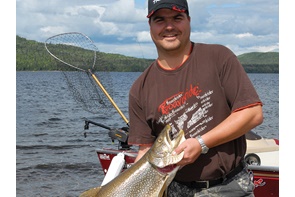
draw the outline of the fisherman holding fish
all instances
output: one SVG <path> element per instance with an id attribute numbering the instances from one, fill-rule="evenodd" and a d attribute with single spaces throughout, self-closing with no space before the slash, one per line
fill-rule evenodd
<path id="1" fill-rule="evenodd" d="M 176 164 L 181 166 L 167 190 L 168 197 L 221 196 L 231 197 L 248 196 L 253 196 L 254 185 L 244 160 L 246 149 L 245 133 L 263 122 L 262 103 L 256 91 L 236 56 L 231 50 L 222 45 L 197 43 L 190 40 L 191 29 L 190 24 L 191 20 L 187 0 L 148 0 L 148 20 L 152 39 L 157 49 L 158 57 L 139 77 L 133 84 L 129 94 L 129 112 L 130 126 L 128 144 L 140 146 L 136 162 L 148 151 L 161 131 L 166 125 L 170 125 L 173 137 L 182 129 L 185 133 L 185 139 L 174 151 L 174 155 L 183 154 L 183 159 Z"/>

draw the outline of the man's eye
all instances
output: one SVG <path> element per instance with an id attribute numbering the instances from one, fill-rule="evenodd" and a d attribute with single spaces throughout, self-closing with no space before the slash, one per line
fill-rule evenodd
<path id="1" fill-rule="evenodd" d="M 164 20 L 162 19 L 158 18 L 154 20 L 156 23 L 161 22 Z"/>
<path id="2" fill-rule="evenodd" d="M 182 19 L 182 17 L 177 17 L 176 16 L 175 21 L 181 21 Z"/>

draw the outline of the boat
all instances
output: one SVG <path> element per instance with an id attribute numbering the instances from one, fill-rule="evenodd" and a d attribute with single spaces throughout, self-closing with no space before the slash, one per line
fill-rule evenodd
<path id="1" fill-rule="evenodd" d="M 252 131 L 246 134 L 247 148 L 245 159 L 248 165 L 249 170 L 253 175 L 253 182 L 255 186 L 254 193 L 256 197 L 279 197 L 279 163 L 278 159 L 279 149 L 279 139 L 266 139 L 257 134 Z M 132 146 L 127 144 L 128 136 L 128 127 L 116 128 L 111 128 L 102 124 L 94 122 L 95 121 L 85 120 L 85 124 L 84 129 L 86 130 L 89 129 L 89 125 L 92 124 L 109 130 L 108 135 L 113 143 L 116 139 L 118 142 L 117 148 L 96 148 L 95 150 L 102 169 L 106 176 L 108 172 L 113 159 L 116 156 L 120 153 L 124 154 L 125 163 L 122 168 L 121 172 L 129 168 L 133 164 L 136 157 L 138 149 Z M 86 138 L 87 132 L 85 130 L 84 135 Z"/>

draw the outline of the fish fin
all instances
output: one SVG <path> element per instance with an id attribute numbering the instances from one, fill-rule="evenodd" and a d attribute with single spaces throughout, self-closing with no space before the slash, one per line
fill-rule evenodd
<path id="1" fill-rule="evenodd" d="M 168 193 L 168 189 L 166 187 L 166 191 L 165 189 L 164 193 L 162 197 L 167 197 Z"/>
<path id="2" fill-rule="evenodd" d="M 98 187 L 94 188 L 84 191 L 79 197 L 94 197 L 98 196 L 98 193 L 101 187 Z"/>

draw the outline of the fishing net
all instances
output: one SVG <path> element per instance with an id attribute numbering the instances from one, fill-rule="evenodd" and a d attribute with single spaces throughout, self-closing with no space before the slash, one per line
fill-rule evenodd
<path id="1" fill-rule="evenodd" d="M 109 98 L 104 95 L 105 90 L 109 96 L 113 94 L 112 85 L 112 81 L 109 72 L 96 72 L 95 65 L 100 65 L 96 63 L 102 60 L 96 56 L 98 50 L 94 43 L 84 34 L 75 32 L 71 32 L 69 33 L 59 34 L 48 38 L 45 42 L 45 47 L 51 56 L 58 60 L 57 69 L 61 71 L 68 86 L 68 88 L 72 94 L 74 99 L 87 111 L 95 114 L 100 113 L 107 113 L 113 105 L 110 101 Z M 98 79 L 105 84 L 107 88 L 98 86 L 97 82 Z"/>

